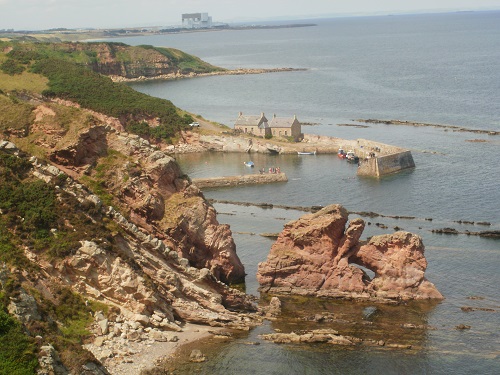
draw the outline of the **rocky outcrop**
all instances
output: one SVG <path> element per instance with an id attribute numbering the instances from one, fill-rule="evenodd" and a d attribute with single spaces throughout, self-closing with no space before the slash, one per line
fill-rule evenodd
<path id="1" fill-rule="evenodd" d="M 80 246 L 72 255 L 61 260 L 49 261 L 26 249 L 27 255 L 42 268 L 44 274 L 50 278 L 65 283 L 80 293 L 119 307 L 125 318 L 140 322 L 144 325 L 168 329 L 178 329 L 176 319 L 207 324 L 219 322 L 238 325 L 241 320 L 239 315 L 225 309 L 254 310 L 253 304 L 245 294 L 230 288 L 215 277 L 211 270 L 194 268 L 188 259 L 179 256 L 178 252 L 167 246 L 158 238 L 146 233 L 112 207 L 104 206 L 100 199 L 86 190 L 79 184 L 68 179 L 65 183 L 64 190 L 86 205 L 93 205 L 119 226 L 122 230 L 121 235 L 115 235 L 112 251 L 92 241 L 82 241 Z M 60 175 L 61 171 L 51 166 L 45 166 L 33 159 L 36 176 L 47 181 Z M 213 268 L 217 269 L 218 262 Z"/>
<path id="2" fill-rule="evenodd" d="M 121 166 L 123 176 L 132 163 L 137 165 L 131 177 L 125 184 L 116 183 L 117 196 L 128 208 L 131 221 L 162 239 L 166 245 L 175 249 L 180 257 L 188 259 L 191 265 L 197 268 L 208 268 L 220 280 L 227 283 L 244 281 L 245 270 L 236 253 L 236 248 L 229 226 L 218 224 L 215 210 L 205 199 L 200 190 L 184 175 L 173 158 L 150 146 L 147 141 L 128 135 L 114 134 L 109 136 L 111 147 L 133 158 Z"/>
<path id="3" fill-rule="evenodd" d="M 153 327 L 164 330 L 179 330 L 178 320 L 219 326 L 246 327 L 250 322 L 233 310 L 255 311 L 256 307 L 248 296 L 222 283 L 212 270 L 222 275 L 228 263 L 239 261 L 235 253 L 228 253 L 234 244 L 228 227 L 216 225 L 215 212 L 208 204 L 200 206 L 201 212 L 193 212 L 208 221 L 202 227 L 184 217 L 186 232 L 199 231 L 198 238 L 204 238 L 204 230 L 209 231 L 210 244 L 215 250 L 211 270 L 207 268 L 198 269 L 193 266 L 190 260 L 181 256 L 183 252 L 166 245 L 167 239 L 163 241 L 127 219 L 118 211 L 112 207 L 104 205 L 101 199 L 70 178 L 66 178 L 64 184 L 57 187 L 61 192 L 73 196 L 85 207 L 94 207 L 92 220 L 112 221 L 115 228 L 111 246 L 100 240 L 81 241 L 80 247 L 62 259 L 49 259 L 30 248 L 25 249 L 26 256 L 40 268 L 37 284 L 48 290 L 53 283 L 66 285 L 85 296 L 119 308 L 123 317 L 133 322 L 139 322 L 145 327 Z M 8 309 L 22 321 L 28 321 L 39 318 L 34 300 L 21 292 Z M 62 171 L 56 167 L 39 162 L 36 158 L 30 158 L 33 165 L 33 175 L 47 182 L 56 182 Z M 161 173 L 151 172 L 153 180 L 161 186 L 175 179 L 176 174 L 167 168 Z M 20 151 L 10 142 L 0 141 L 0 149 L 9 153 L 22 156 Z M 177 165 L 163 155 L 161 165 L 168 165 L 176 172 Z M 194 200 L 204 200 L 198 189 L 194 187 Z"/>
<path id="4" fill-rule="evenodd" d="M 297 332 L 285 333 L 275 333 L 259 335 L 262 339 L 276 343 L 328 343 L 334 345 L 338 345 L 353 346 L 363 341 L 361 339 L 349 336 L 340 335 L 338 331 L 327 329 L 318 329 L 318 330 L 296 333 Z"/>
<path id="5" fill-rule="evenodd" d="M 133 224 L 161 240 L 167 246 L 175 250 L 180 258 L 186 258 L 191 266 L 210 269 L 217 279 L 227 283 L 244 282 L 245 273 L 244 268 L 236 253 L 235 246 L 229 226 L 219 224 L 213 207 L 207 202 L 199 189 L 183 174 L 175 160 L 145 140 L 135 135 L 122 132 L 121 126 L 107 119 L 105 125 L 99 125 L 102 119 L 95 117 L 95 113 L 87 112 L 94 125 L 65 133 L 57 132 L 58 141 L 52 143 L 48 141 L 47 152 L 49 160 L 62 171 L 76 179 L 88 176 L 95 186 L 113 197 L 113 202 Z M 43 139 L 48 140 L 52 134 L 43 134 Z M 43 127 L 36 127 L 33 131 L 42 131 Z M 59 105 L 72 105 L 60 102 Z"/>
<path id="6" fill-rule="evenodd" d="M 382 300 L 387 299 L 439 299 L 443 298 L 434 285 L 425 279 L 424 275 L 427 265 L 424 255 L 424 246 L 419 236 L 406 232 L 397 232 L 393 234 L 372 237 L 367 243 L 359 241 L 365 225 L 363 219 L 354 219 L 348 224 L 348 213 L 341 205 L 331 205 L 313 214 L 309 214 L 287 224 L 272 248 L 266 261 L 259 264 L 257 277 L 262 291 L 279 294 L 294 294 L 329 297 L 357 298 Z M 375 274 L 372 280 L 363 268 L 370 270 Z"/>

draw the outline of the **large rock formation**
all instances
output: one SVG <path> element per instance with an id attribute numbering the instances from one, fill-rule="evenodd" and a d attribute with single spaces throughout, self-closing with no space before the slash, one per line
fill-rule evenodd
<path id="1" fill-rule="evenodd" d="M 244 268 L 236 253 L 235 246 L 229 226 L 218 224 L 215 210 L 205 199 L 201 191 L 183 174 L 175 160 L 145 140 L 137 136 L 122 132 L 111 123 L 107 125 L 96 125 L 84 128 L 62 136 L 58 133 L 58 141 L 46 150 L 52 163 L 72 177 L 79 179 L 86 174 L 95 186 L 113 196 L 113 204 L 138 227 L 163 241 L 165 245 L 174 249 L 180 257 L 188 259 L 191 265 L 197 268 L 208 268 L 220 280 L 226 283 L 244 282 L 245 273 Z M 50 135 L 44 133 L 44 147 Z M 45 122 L 42 115 L 38 123 Z M 36 129 L 44 129 L 40 126 Z"/>
<path id="2" fill-rule="evenodd" d="M 118 210 L 108 205 L 78 182 L 64 175 L 61 169 L 31 157 L 28 163 L 22 163 L 26 180 L 43 179 L 54 192 L 58 202 L 57 210 L 65 212 L 62 221 L 51 224 L 50 235 L 60 252 L 50 252 L 51 245 L 34 247 L 23 236 L 18 245 L 21 251 L 17 252 L 14 244 L 7 242 L 5 251 L 19 257 L 22 267 L 10 263 L 0 265 L 0 288 L 4 293 L 7 289 L 8 312 L 19 320 L 25 327 L 27 332 L 39 332 L 39 327 L 54 326 L 55 308 L 47 307 L 47 301 L 64 311 L 73 300 L 66 301 L 61 295 L 62 291 L 70 290 L 84 297 L 86 306 L 93 305 L 95 322 L 90 329 L 95 336 L 94 343 L 85 345 L 94 355 L 86 354 L 74 364 L 66 351 L 60 360 L 58 354 L 48 342 L 54 338 L 48 334 L 35 336 L 40 348 L 39 358 L 40 368 L 47 373 L 74 373 L 65 367 L 83 367 L 86 374 L 102 374 L 109 373 L 96 360 L 100 361 L 107 366 L 110 359 L 122 360 L 141 348 L 149 347 L 154 341 L 174 341 L 178 339 L 172 332 L 184 331 L 184 323 L 189 322 L 245 330 L 259 323 L 260 318 L 254 314 L 256 307 L 251 297 L 222 283 L 210 269 L 192 267 L 193 263 L 184 257 L 177 247 L 168 247 L 169 236 L 165 234 L 163 240 L 153 235 L 162 225 L 147 222 L 153 229 L 149 231 L 131 221 L 131 210 L 126 217 Z M 22 159 L 29 157 L 10 142 L 0 140 L 0 153 L 2 157 L 14 155 Z M 233 253 L 224 257 L 223 252 L 231 249 L 218 248 L 218 257 L 208 256 L 213 262 L 212 270 L 222 270 L 235 259 L 228 260 Z M 214 233 L 227 237 L 225 245 L 232 243 L 231 233 L 225 225 L 221 228 L 209 217 L 209 223 L 195 229 L 201 231 L 210 227 Z M 204 200 L 195 186 L 191 196 L 181 188 L 190 185 L 189 181 L 182 179 L 181 187 L 172 194 L 185 194 L 195 201 Z M 65 170 L 78 176 L 82 168 L 64 162 Z M 200 209 L 205 218 L 216 213 L 205 203 Z M 162 181 L 171 177 L 161 173 L 151 181 Z M 205 238 L 203 233 L 191 235 L 193 241 Z M 209 234 L 213 246 L 219 244 L 215 234 Z M 88 150 L 88 157 L 101 152 L 98 148 Z M 169 158 L 165 163 L 175 170 L 176 164 Z M 168 194 L 160 188 L 158 193 L 161 199 Z M 79 152 L 57 154 L 78 157 Z M 104 144 L 117 141 L 108 135 Z M 87 304 L 89 299 L 103 304 Z M 1 216 L 11 214 L 0 209 Z M 78 234 L 68 241 L 71 232 Z M 94 310 L 105 305 L 103 312 Z M 174 215 L 168 209 L 164 215 Z M 138 224 L 144 216 L 139 215 L 137 219 Z M 130 348 L 130 342 L 138 344 Z M 186 227 L 186 232 L 194 229 Z"/>
<path id="3" fill-rule="evenodd" d="M 24 254 L 39 268 L 39 272 L 30 276 L 39 289 L 50 290 L 52 285 L 60 284 L 68 286 L 85 296 L 119 307 L 122 315 L 127 319 L 166 329 L 177 329 L 177 320 L 209 324 L 222 324 L 238 325 L 241 320 L 239 315 L 228 310 L 252 311 L 256 308 L 249 297 L 219 281 L 210 269 L 202 267 L 198 269 L 192 266 L 191 262 L 161 240 L 127 219 L 117 210 L 104 204 L 101 199 L 70 178 L 66 178 L 63 184 L 57 187 L 62 200 L 63 195 L 74 197 L 75 203 L 88 208 L 87 219 L 108 223 L 114 230 L 107 241 L 96 237 L 94 233 L 86 233 L 89 239 L 80 241 L 80 245 L 63 258 L 49 257 L 32 248 L 24 248 Z M 20 316 L 21 322 L 39 318 L 33 299 L 28 295 L 19 293 L 9 306 L 10 313 Z M 53 166 L 38 162 L 36 158 L 31 158 L 33 176 L 54 183 L 63 171 Z M 15 155 L 23 154 L 14 144 L 0 140 L 0 150 Z M 223 225 L 221 232 L 226 233 L 232 242 L 232 238 Z M 218 266 L 230 256 L 222 260 L 214 259 Z M 68 217 L 66 226 L 73 227 Z"/>
<path id="4" fill-rule="evenodd" d="M 262 291 L 280 294 L 295 294 L 328 297 L 379 299 L 439 299 L 443 298 L 434 285 L 425 279 L 424 275 L 427 265 L 424 255 L 424 246 L 419 236 L 406 232 L 397 232 L 393 234 L 372 237 L 366 244 L 359 240 L 364 229 L 363 219 L 353 219 L 346 228 L 348 212 L 341 205 L 331 205 L 313 214 L 309 214 L 287 224 L 272 248 L 266 261 L 259 264 L 257 277 Z M 363 268 L 373 271 L 375 275 L 372 280 Z"/>

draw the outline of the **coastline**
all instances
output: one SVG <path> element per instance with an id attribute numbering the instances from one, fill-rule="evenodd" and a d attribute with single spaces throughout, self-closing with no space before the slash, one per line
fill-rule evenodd
<path id="1" fill-rule="evenodd" d="M 85 345 L 86 349 L 92 352 L 97 359 L 101 360 L 104 365 L 111 375 L 117 375 L 139 374 L 143 371 L 152 369 L 161 363 L 166 361 L 171 362 L 178 358 L 181 351 L 184 347 L 194 345 L 196 342 L 207 339 L 225 330 L 224 328 L 220 328 L 190 323 L 186 323 L 180 332 L 171 332 L 174 341 L 127 341 L 127 354 L 116 356 L 110 356 L 111 349 L 118 344 L 119 339 L 107 340 L 102 343 L 94 341 L 94 343 Z"/>
<path id="2" fill-rule="evenodd" d="M 172 80 L 192 78 L 213 76 L 232 75 L 244 75 L 257 74 L 272 73 L 287 72 L 306 71 L 306 68 L 297 68 L 286 67 L 282 68 L 254 69 L 248 69 L 244 68 L 238 69 L 217 71 L 206 73 L 196 73 L 192 72 L 188 74 L 183 74 L 178 72 L 150 77 L 143 76 L 135 78 L 128 78 L 120 76 L 108 76 L 115 82 L 136 82 L 149 81 Z"/>

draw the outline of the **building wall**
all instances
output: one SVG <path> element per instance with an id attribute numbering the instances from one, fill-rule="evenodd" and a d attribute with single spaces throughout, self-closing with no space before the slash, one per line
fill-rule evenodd
<path id="1" fill-rule="evenodd" d="M 295 140 L 298 140 L 301 136 L 301 125 L 298 123 L 294 123 L 292 126 L 291 131 L 293 136 Z"/>
<path id="2" fill-rule="evenodd" d="M 208 16 L 208 13 L 192 13 L 190 14 L 183 14 L 182 17 L 182 23 L 183 27 L 188 28 L 208 28 L 212 27 L 212 17 Z"/>
<path id="3" fill-rule="evenodd" d="M 262 128 L 258 126 L 240 125 L 235 125 L 235 127 L 234 127 L 236 131 L 239 131 L 244 134 L 252 134 L 256 136 L 263 137 L 265 137 L 266 133 L 270 133 L 270 129 L 268 128 Z"/>

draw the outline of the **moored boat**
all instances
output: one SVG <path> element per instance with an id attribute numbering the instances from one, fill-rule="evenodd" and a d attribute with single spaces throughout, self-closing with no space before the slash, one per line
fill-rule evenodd
<path id="1" fill-rule="evenodd" d="M 345 157 L 348 162 L 354 163 L 358 163 L 359 161 L 359 157 L 355 155 L 355 153 L 351 150 L 349 150 L 346 155 L 346 157 Z"/>
<path id="2" fill-rule="evenodd" d="M 307 152 L 305 151 L 301 151 L 303 152 L 298 151 L 298 153 L 297 151 L 298 155 L 315 155 L 316 153 L 316 151 Z"/>
<path id="3" fill-rule="evenodd" d="M 342 149 L 340 148 L 338 151 L 337 156 L 341 159 L 345 159 L 346 157 L 346 152 Z"/>
<path id="4" fill-rule="evenodd" d="M 275 147 L 267 147 L 267 151 L 268 150 L 270 154 L 279 154 L 280 150 L 278 147 L 274 146 Z"/>
<path id="5" fill-rule="evenodd" d="M 243 163 L 246 165 L 244 166 L 251 167 L 253 168 L 254 167 L 254 163 L 251 161 L 247 161 Z"/>

